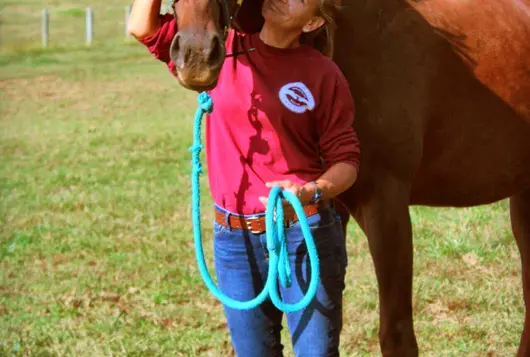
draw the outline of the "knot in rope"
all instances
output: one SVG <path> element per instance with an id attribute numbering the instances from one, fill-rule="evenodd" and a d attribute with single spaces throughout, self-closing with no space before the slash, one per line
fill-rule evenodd
<path id="1" fill-rule="evenodd" d="M 205 92 L 201 92 L 197 97 L 201 110 L 209 114 L 213 111 L 213 102 L 209 94 Z"/>

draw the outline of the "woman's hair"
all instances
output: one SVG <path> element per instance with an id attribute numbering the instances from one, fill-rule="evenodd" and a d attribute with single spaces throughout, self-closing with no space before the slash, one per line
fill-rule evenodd
<path id="1" fill-rule="evenodd" d="M 341 4 L 341 0 L 320 0 L 320 6 L 317 11 L 316 15 L 324 18 L 325 24 L 315 31 L 308 33 L 303 33 L 300 39 L 301 43 L 309 45 L 313 47 L 325 55 L 331 58 L 333 54 L 333 48 L 337 17 L 342 8 Z M 234 25 L 240 32 L 251 33 L 259 32 L 263 24 L 264 20 L 261 14 L 261 8 L 264 0 L 244 0 L 237 13 Z"/>
<path id="2" fill-rule="evenodd" d="M 316 15 L 321 17 L 325 20 L 325 24 L 315 31 L 308 33 L 303 33 L 300 40 L 302 43 L 310 45 L 328 57 L 332 57 L 333 53 L 333 49 L 336 26 L 336 20 L 338 15 L 341 10 L 340 0 L 320 0 L 320 6 Z"/>

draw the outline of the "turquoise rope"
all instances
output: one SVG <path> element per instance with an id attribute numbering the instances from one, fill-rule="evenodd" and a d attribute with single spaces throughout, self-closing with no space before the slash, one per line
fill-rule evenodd
<path id="1" fill-rule="evenodd" d="M 259 306 L 269 295 L 274 305 L 280 310 L 286 312 L 292 312 L 305 309 L 315 296 L 319 280 L 319 261 L 315 244 L 303 207 L 297 197 L 289 191 L 282 190 L 278 186 L 271 188 L 266 209 L 266 235 L 267 249 L 269 253 L 269 267 L 267 280 L 263 289 L 254 299 L 247 301 L 240 301 L 230 298 L 220 291 L 210 276 L 205 262 L 202 244 L 200 220 L 200 190 L 199 177 L 202 172 L 202 167 L 199 156 L 203 147 L 201 141 L 201 125 L 203 114 L 213 112 L 213 103 L 211 97 L 205 92 L 201 92 L 198 97 L 199 106 L 195 114 L 194 127 L 194 141 L 190 149 L 192 153 L 192 214 L 196 257 L 201 275 L 206 285 L 213 295 L 225 305 L 231 308 L 242 310 L 252 309 Z M 290 287 L 292 282 L 287 247 L 287 243 L 284 232 L 284 219 L 273 220 L 275 210 L 277 217 L 284 217 L 283 211 L 282 198 L 286 199 L 293 207 L 299 219 L 307 248 L 311 266 L 311 275 L 308 290 L 302 299 L 294 304 L 284 303 L 279 296 L 278 281 L 285 287 Z"/>

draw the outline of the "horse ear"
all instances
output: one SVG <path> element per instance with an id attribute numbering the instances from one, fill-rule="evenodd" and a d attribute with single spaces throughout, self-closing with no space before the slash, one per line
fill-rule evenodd
<path id="1" fill-rule="evenodd" d="M 264 23 L 264 19 L 260 12 L 262 8 L 263 0 L 243 0 L 234 20 L 234 24 L 237 29 L 242 32 L 247 33 L 255 33 L 260 31 Z"/>

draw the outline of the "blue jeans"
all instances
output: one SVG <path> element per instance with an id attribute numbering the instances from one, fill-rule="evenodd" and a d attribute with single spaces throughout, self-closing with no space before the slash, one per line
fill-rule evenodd
<path id="1" fill-rule="evenodd" d="M 339 340 L 342 324 L 342 299 L 347 261 L 344 237 L 340 221 L 333 208 L 325 208 L 320 213 L 307 218 L 316 244 L 320 263 L 320 281 L 315 298 L 305 310 L 287 314 L 287 322 L 296 356 L 338 356 Z M 262 289 L 267 278 L 268 264 L 266 242 L 266 233 L 256 235 L 244 230 L 228 228 L 214 222 L 214 255 L 217 280 L 221 290 L 231 298 L 244 301 L 254 298 Z M 262 305 L 250 310 L 237 310 L 224 306 L 225 313 L 234 349 L 238 357 L 269 357 L 282 356 L 283 345 L 280 340 L 283 312 L 279 311 L 268 298 Z M 279 285 L 281 299 L 288 303 L 295 303 L 301 300 L 308 288 L 310 275 L 310 264 L 304 239 L 299 221 L 285 230 L 292 273 L 292 284 L 289 289 Z M 228 212 L 218 207 L 226 216 Z"/>

